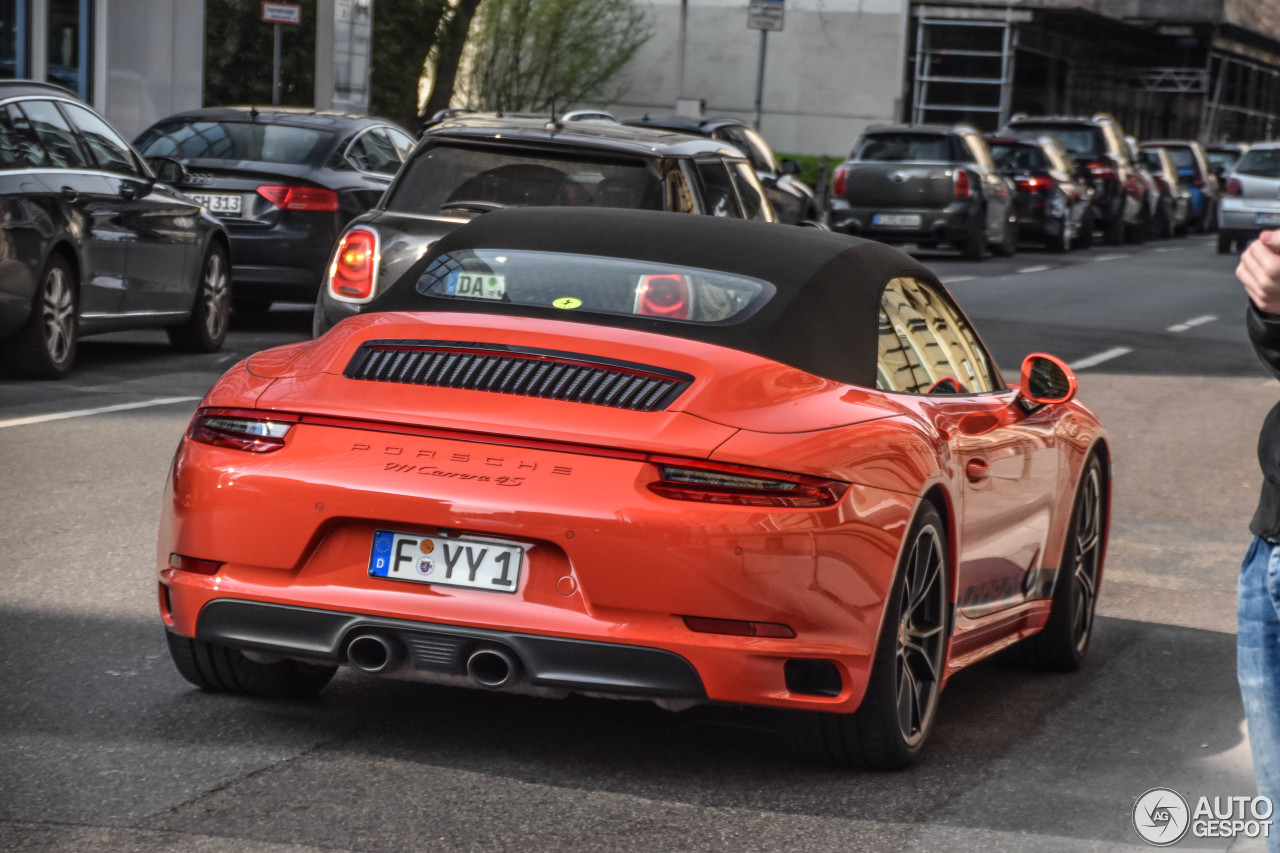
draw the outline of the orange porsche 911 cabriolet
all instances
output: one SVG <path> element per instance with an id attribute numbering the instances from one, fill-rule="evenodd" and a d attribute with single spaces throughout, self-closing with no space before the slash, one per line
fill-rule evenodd
<path id="1" fill-rule="evenodd" d="M 1080 402 L 1071 370 L 1051 356 L 1030 355 L 1015 386 L 1007 385 L 975 331 L 934 275 L 908 256 L 875 242 L 809 229 L 653 212 L 562 208 L 496 210 L 447 234 L 372 303 L 316 340 L 261 352 L 232 368 L 203 399 L 176 454 L 164 497 L 158 548 L 159 598 L 172 656 L 182 675 L 203 689 L 297 697 L 321 690 L 340 665 L 383 676 L 524 692 L 649 698 L 673 709 L 706 702 L 777 707 L 837 761 L 877 769 L 900 768 L 915 760 L 935 722 L 940 690 L 955 671 L 1019 641 L 1031 660 L 1057 670 L 1078 668 L 1089 644 L 1107 537 L 1110 453 L 1105 430 Z M 340 258 L 347 277 L 372 276 L 356 259 Z"/>

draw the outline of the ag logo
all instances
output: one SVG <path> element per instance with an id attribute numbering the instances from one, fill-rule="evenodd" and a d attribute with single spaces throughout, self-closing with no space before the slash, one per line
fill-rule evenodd
<path id="1" fill-rule="evenodd" d="M 1134 827 L 1143 840 L 1152 845 L 1161 847 L 1173 845 L 1186 836 L 1190 823 L 1190 811 L 1186 800 L 1177 792 L 1167 788 L 1153 788 L 1136 799 L 1132 815 Z"/>

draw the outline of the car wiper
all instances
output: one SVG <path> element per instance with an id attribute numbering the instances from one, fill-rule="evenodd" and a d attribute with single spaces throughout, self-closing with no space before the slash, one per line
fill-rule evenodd
<path id="1" fill-rule="evenodd" d="M 474 200 L 464 200 L 462 201 L 452 201 L 444 203 L 439 206 L 441 211 L 451 211 L 455 210 L 475 212 L 476 213 L 484 213 L 496 210 L 503 209 L 506 205 L 494 202 Z"/>

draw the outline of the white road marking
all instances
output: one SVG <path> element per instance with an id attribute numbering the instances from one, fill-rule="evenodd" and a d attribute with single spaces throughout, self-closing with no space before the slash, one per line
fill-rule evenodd
<path id="1" fill-rule="evenodd" d="M 1176 333 L 1183 332 L 1195 327 L 1216 321 L 1218 317 L 1214 315 L 1203 315 L 1169 327 L 1166 331 Z"/>
<path id="2" fill-rule="evenodd" d="M 1074 370 L 1083 370 L 1127 354 L 1133 351 L 1131 348 L 1123 347 L 1117 347 L 1077 361 L 1068 365 Z"/>
<path id="3" fill-rule="evenodd" d="M 1184 250 L 1184 247 L 1164 247 L 1160 248 L 1156 248 L 1154 251 L 1157 253 L 1162 253 L 1182 251 Z"/>
<path id="4" fill-rule="evenodd" d="M 137 409 L 195 401 L 202 398 L 193 396 L 183 396 L 181 397 L 158 398 L 146 401 L 120 404 L 98 408 L 78 410 L 4 420 L 0 420 L 0 428 L 12 427 L 36 424 L 59 420 L 113 412 Z"/>
<path id="5" fill-rule="evenodd" d="M 1103 262 L 1128 258 L 1131 255 L 1125 254 L 1118 254 L 1114 255 L 1109 255 L 1093 258 L 1093 262 Z"/>
<path id="6" fill-rule="evenodd" d="M 1021 274 L 1036 273 L 1050 270 L 1054 268 L 1050 265 L 1037 265 L 1019 269 L 1017 272 Z"/>
<path id="7" fill-rule="evenodd" d="M 972 280 L 976 278 L 975 276 L 958 276 L 953 278 L 943 279 L 943 284 L 953 284 Z"/>

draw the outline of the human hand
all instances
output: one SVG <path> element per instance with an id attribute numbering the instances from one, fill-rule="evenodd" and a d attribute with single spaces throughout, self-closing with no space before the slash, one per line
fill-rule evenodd
<path id="1" fill-rule="evenodd" d="M 1280 229 L 1263 232 L 1243 253 L 1236 271 L 1237 276 L 1244 286 L 1247 294 L 1257 308 L 1264 313 L 1280 315 Z"/>

